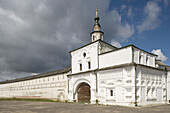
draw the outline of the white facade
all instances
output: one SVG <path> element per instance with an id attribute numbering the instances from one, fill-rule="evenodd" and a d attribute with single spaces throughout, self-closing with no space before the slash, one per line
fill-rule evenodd
<path id="1" fill-rule="evenodd" d="M 157 68 L 155 64 L 156 55 L 149 53 L 138 48 L 132 45 L 125 47 L 117 49 L 113 48 L 100 54 L 101 48 L 100 48 L 102 40 L 97 41 L 90 44 L 91 45 L 84 46 L 71 52 L 72 64 L 72 71 L 70 75 L 68 75 L 69 93 L 68 99 L 72 102 L 78 101 L 78 92 L 79 84 L 83 83 L 87 83 L 90 87 L 90 91 L 91 95 L 90 100 L 91 103 L 96 103 L 96 101 L 101 104 L 118 105 L 124 105 L 129 106 L 142 105 L 162 103 L 166 103 L 167 99 L 167 87 L 167 83 L 166 78 L 167 72 L 165 69 Z M 88 64 L 89 60 L 91 62 L 91 66 L 89 70 Z M 80 61 L 82 65 L 82 71 L 80 68 Z M 85 56 L 82 54 L 88 54 Z"/>
<path id="2" fill-rule="evenodd" d="M 62 101 L 79 102 L 89 102 L 93 104 L 97 103 L 101 104 L 112 105 L 117 105 L 134 106 L 151 104 L 166 103 L 170 101 L 170 70 L 169 66 L 165 65 L 160 61 L 156 60 L 157 55 L 148 52 L 140 49 L 133 45 L 129 45 L 121 48 L 117 48 L 103 41 L 103 33 L 100 29 L 99 18 L 96 13 L 95 21 L 94 30 L 91 34 L 92 42 L 86 45 L 74 50 L 70 52 L 71 56 L 71 68 L 66 69 L 57 71 L 33 76 L 24 78 L 0 82 L 0 98 L 45 98 L 54 99 Z"/>
<path id="3" fill-rule="evenodd" d="M 71 52 L 71 58 L 72 70 L 72 74 L 80 72 L 88 71 L 89 70 L 88 68 L 88 62 L 92 63 L 91 64 L 91 68 L 92 67 L 90 70 L 92 70 L 93 68 L 93 70 L 98 68 L 98 50 L 97 52 L 98 46 L 98 42 L 96 42 L 94 43 L 89 45 L 84 48 L 82 48 L 74 52 Z M 82 65 L 81 68 L 82 68 L 80 71 L 80 65 Z"/>
<path id="4" fill-rule="evenodd" d="M 129 47 L 120 49 L 121 50 L 117 51 L 116 50 L 111 52 L 105 53 L 99 55 L 99 68 L 103 68 L 112 66 L 124 64 L 133 62 L 132 61 L 132 48 L 130 45 Z"/>
<path id="5" fill-rule="evenodd" d="M 64 73 L 46 73 L 39 76 L 41 77 L 35 77 L 40 75 L 36 75 L 32 77 L 34 78 L 27 78 L 17 79 L 9 81 L 1 82 L 0 85 L 0 98 L 45 98 L 58 100 L 63 101 L 67 100 L 68 89 L 67 86 L 67 76 L 70 70 L 71 69 L 67 69 Z"/>

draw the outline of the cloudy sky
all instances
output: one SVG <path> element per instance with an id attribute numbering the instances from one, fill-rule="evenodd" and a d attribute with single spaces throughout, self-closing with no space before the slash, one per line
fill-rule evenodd
<path id="1" fill-rule="evenodd" d="M 90 34 L 93 29 L 96 5 L 99 11 L 100 21 L 104 35 L 104 41 L 105 41 L 115 46 L 120 47 L 131 44 L 133 44 L 140 48 L 158 55 L 158 59 L 160 59 L 170 66 L 170 52 L 169 48 L 170 36 L 170 0 L 97 0 L 0 0 L 0 81 L 27 76 L 37 73 L 41 73 L 64 68 L 70 65 L 70 58 L 69 51 L 77 48 L 90 42 Z"/>

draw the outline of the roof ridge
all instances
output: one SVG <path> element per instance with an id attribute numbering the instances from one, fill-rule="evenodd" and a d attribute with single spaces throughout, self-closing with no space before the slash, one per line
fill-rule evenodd
<path id="1" fill-rule="evenodd" d="M 66 68 L 55 71 L 44 73 L 39 74 L 25 77 L 13 79 L 0 82 L 0 84 L 10 83 L 22 81 L 34 79 L 39 78 L 46 77 L 52 75 L 50 76 L 57 74 L 66 73 L 64 72 L 69 72 L 71 69 L 71 67 L 66 67 Z"/>

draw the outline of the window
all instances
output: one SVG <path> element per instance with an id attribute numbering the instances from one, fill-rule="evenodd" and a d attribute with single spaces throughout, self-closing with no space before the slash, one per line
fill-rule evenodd
<path id="1" fill-rule="evenodd" d="M 100 39 L 102 39 L 102 32 L 100 35 Z"/>
<path id="2" fill-rule="evenodd" d="M 143 56 L 140 56 L 139 59 L 139 63 L 141 63 L 141 57 Z"/>
<path id="3" fill-rule="evenodd" d="M 146 60 L 146 64 L 149 65 L 149 57 L 147 57 Z"/>
<path id="4" fill-rule="evenodd" d="M 113 90 L 110 90 L 110 96 L 113 96 Z"/>
<path id="5" fill-rule="evenodd" d="M 83 53 L 83 56 L 86 57 L 86 53 Z"/>
<path id="6" fill-rule="evenodd" d="M 88 62 L 88 69 L 91 69 L 91 62 Z"/>
<path id="7" fill-rule="evenodd" d="M 142 64 L 143 64 L 143 56 L 141 54 L 139 58 L 139 63 Z"/>
<path id="8" fill-rule="evenodd" d="M 82 64 L 80 64 L 80 71 L 82 71 Z"/>
<path id="9" fill-rule="evenodd" d="M 95 40 L 95 36 L 93 34 L 93 42 Z"/>
<path id="10" fill-rule="evenodd" d="M 147 99 L 150 99 L 151 97 L 151 88 L 147 88 Z"/>

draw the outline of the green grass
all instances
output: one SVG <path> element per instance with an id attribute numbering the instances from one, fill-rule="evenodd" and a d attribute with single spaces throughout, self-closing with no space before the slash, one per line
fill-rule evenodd
<path id="1" fill-rule="evenodd" d="M 0 101 L 9 101 L 13 100 L 18 101 L 40 101 L 53 102 L 59 102 L 57 99 L 57 101 L 49 99 L 40 99 L 34 98 L 36 99 L 30 98 L 0 98 Z"/>

